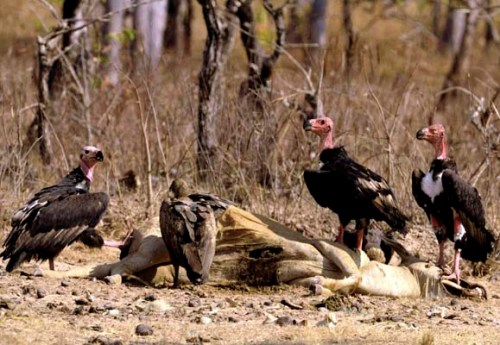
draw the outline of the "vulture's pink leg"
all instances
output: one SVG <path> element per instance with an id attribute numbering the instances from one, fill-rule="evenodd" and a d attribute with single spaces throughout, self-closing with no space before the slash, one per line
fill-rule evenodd
<path id="1" fill-rule="evenodd" d="M 461 250 L 459 249 L 455 250 L 453 264 L 453 273 L 447 276 L 443 276 L 442 278 L 449 280 L 455 279 L 459 285 L 460 283 L 460 274 L 461 276 L 460 266 Z"/>
<path id="2" fill-rule="evenodd" d="M 437 266 L 442 267 L 444 264 L 444 251 L 445 241 L 447 240 L 443 239 L 440 243 L 438 239 L 439 245 L 439 252 L 437 262 Z M 431 215 L 430 220 L 434 230 L 436 234 L 441 230 L 442 225 L 439 221 L 438 219 Z"/>
<path id="3" fill-rule="evenodd" d="M 443 241 L 439 242 L 439 252 L 437 262 L 437 266 L 439 267 L 443 267 L 444 265 L 444 254 L 445 240 L 441 240 Z"/>
<path id="4" fill-rule="evenodd" d="M 55 270 L 55 267 L 54 260 L 55 259 L 51 258 L 49 260 L 49 269 L 53 271 Z"/>
<path id="5" fill-rule="evenodd" d="M 124 242 L 122 241 L 112 241 L 104 240 L 104 241 L 103 245 L 109 247 L 119 248 L 124 245 Z"/>
<path id="6" fill-rule="evenodd" d="M 336 242 L 343 244 L 343 242 L 344 228 L 342 224 L 340 226 L 339 224 L 338 230 L 338 234 L 336 238 Z"/>
<path id="7" fill-rule="evenodd" d="M 363 240 L 364 234 L 364 228 L 358 230 L 356 236 L 357 234 L 356 240 L 357 238 L 356 246 L 356 250 L 361 251 L 362 251 Z"/>
<path id="8" fill-rule="evenodd" d="M 453 273 L 445 278 L 448 279 L 456 279 L 457 283 L 460 284 L 460 267 L 461 249 L 455 249 L 453 264 Z M 454 241 L 461 240 L 465 234 L 465 230 L 460 217 L 457 213 L 454 218 Z"/>

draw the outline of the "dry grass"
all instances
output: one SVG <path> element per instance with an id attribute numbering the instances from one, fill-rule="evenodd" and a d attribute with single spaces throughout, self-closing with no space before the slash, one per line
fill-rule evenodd
<path id="1" fill-rule="evenodd" d="M 166 54 L 154 79 L 130 81 L 123 73 L 121 88 L 91 88 L 90 118 L 86 120 L 82 109 L 70 88 L 56 101 L 56 113 L 49 119 L 53 128 L 54 163 L 49 167 L 42 167 L 35 150 L 22 144 L 27 127 L 33 117 L 37 94 L 32 80 L 34 43 L 19 53 L 15 48 L 21 42 L 34 42 L 35 33 L 54 24 L 38 2 L 23 2 L 17 7 L 3 7 L 5 17 L 18 12 L 25 24 L 19 26 L 2 24 L 2 36 L 9 37 L 10 46 L 0 48 L 4 54 L 0 58 L 0 83 L 3 144 L 0 149 L 0 185 L 2 204 L 13 206 L 2 209 L 0 218 L 6 226 L 12 211 L 35 190 L 60 178 L 77 160 L 78 147 L 88 142 L 102 147 L 107 157 L 106 163 L 98 169 L 93 190 L 105 190 L 116 199 L 116 215 L 127 214 L 140 218 L 146 206 L 145 154 L 136 91 L 146 120 L 151 150 L 154 186 L 153 203 L 158 204 L 169 179 L 182 176 L 202 188 L 236 200 L 251 210 L 268 214 L 283 222 L 317 233 L 328 232 L 335 217 L 315 205 L 303 185 L 302 170 L 316 163 L 309 157 L 316 147 L 316 139 L 303 133 L 299 116 L 280 101 L 284 95 L 300 103 L 302 96 L 297 90 L 304 88 L 303 75 L 287 57 L 283 56 L 274 74 L 272 98 L 264 113 L 254 112 L 242 106 L 236 91 L 245 77 L 241 48 L 238 43 L 225 72 L 224 98 L 218 118 L 221 162 L 214 166 L 213 178 L 206 184 L 197 181 L 195 161 L 197 79 L 204 36 L 200 13 L 196 16 L 192 58 L 179 61 Z M 330 48 L 326 57 L 322 96 L 326 113 L 335 119 L 337 141 L 346 146 L 353 157 L 388 178 L 402 206 L 416 223 L 426 223 L 411 195 L 410 178 L 413 168 L 426 168 L 432 156 L 432 148 L 414 139 L 416 130 L 426 124 L 427 116 L 432 110 L 450 58 L 433 52 L 436 43 L 427 33 L 409 35 L 428 21 L 428 9 L 400 8 L 390 16 L 381 16 L 382 8 L 374 7 L 380 18 L 369 27 L 373 8 L 361 5 L 356 8 L 354 21 L 359 37 L 354 77 L 349 86 L 340 73 L 341 59 L 340 19 L 335 5 L 330 27 Z M 437 119 L 443 122 L 448 130 L 452 155 L 456 158 L 463 176 L 469 177 L 485 157 L 484 140 L 469 122 L 469 108 L 474 105 L 469 96 L 459 95 Z M 497 60 L 498 47 L 484 49 L 479 39 L 467 87 L 479 97 L 491 97 L 500 77 Z M 495 158 L 476 185 L 482 194 L 490 228 L 499 229 L 499 184 L 500 164 Z M 142 178 L 142 187 L 138 194 L 125 195 L 118 188 L 117 179 L 130 168 Z M 260 164 L 267 166 L 272 181 L 270 186 L 261 186 Z M 125 202 L 133 211 L 119 212 Z M 415 21 L 402 20 L 409 14 Z M 157 115 L 157 122 L 153 117 L 153 109 Z M 301 53 L 290 51 L 300 58 Z"/>
<path id="2" fill-rule="evenodd" d="M 112 196 L 112 204 L 105 221 L 104 233 L 118 239 L 128 231 L 128 226 L 138 226 L 146 217 L 146 176 L 144 148 L 136 90 L 143 106 L 152 158 L 153 190 L 153 207 L 157 209 L 170 179 L 181 176 L 189 180 L 200 189 L 214 192 L 240 203 L 247 209 L 269 215 L 309 235 L 329 236 L 337 221 L 330 211 L 322 209 L 314 203 L 303 183 L 302 176 L 304 168 L 315 165 L 316 161 L 310 158 L 316 147 L 316 139 L 305 134 L 298 114 L 284 106 L 281 100 L 284 95 L 299 102 L 303 95 L 296 91 L 305 87 L 302 74 L 288 58 L 282 56 L 274 73 L 272 98 L 263 115 L 241 106 L 237 91 L 246 74 L 242 50 L 238 42 L 225 71 L 224 99 L 217 119 L 221 161 L 214 168 L 215 172 L 209 182 L 198 182 L 196 172 L 197 74 L 200 68 L 204 34 L 201 16 L 197 8 L 192 57 L 180 61 L 166 54 L 154 78 L 129 82 L 124 71 L 121 88 L 93 88 L 89 123 L 69 91 L 57 101 L 57 112 L 49 119 L 53 130 L 54 161 L 50 167 L 43 167 L 35 150 L 23 145 L 26 130 L 34 115 L 36 91 L 32 78 L 35 33 L 43 31 L 41 23 L 51 27 L 50 16 L 35 2 L 25 0 L 2 7 L 0 14 L 0 105 L 2 144 L 0 148 L 0 241 L 8 232 L 11 215 L 33 192 L 57 180 L 77 163 L 79 146 L 87 143 L 101 146 L 107 159 L 97 170 L 93 190 L 105 190 Z M 354 77 L 349 86 L 339 71 L 342 63 L 339 13 L 334 5 L 329 28 L 330 48 L 326 57 L 322 96 L 325 110 L 335 121 L 337 140 L 359 161 L 388 178 L 402 207 L 411 217 L 414 233 L 423 228 L 430 232 L 427 222 L 411 195 L 410 176 L 414 168 L 426 168 L 432 157 L 431 147 L 415 140 L 416 130 L 426 125 L 427 115 L 433 111 L 439 89 L 450 62 L 450 57 L 436 54 L 436 41 L 425 33 L 413 34 L 420 24 L 429 25 L 428 8 L 403 8 L 415 21 L 402 20 L 401 9 L 394 16 L 381 17 L 370 27 L 366 27 L 374 13 L 364 4 L 356 7 L 354 24 L 359 36 Z M 444 123 L 448 131 L 449 144 L 463 176 L 470 177 L 486 155 L 484 140 L 469 121 L 470 109 L 474 104 L 467 95 L 459 94 L 436 119 Z M 486 49 L 478 38 L 467 86 L 477 96 L 491 98 L 500 80 L 497 45 Z M 494 157 L 477 184 L 485 206 L 488 226 L 498 235 L 500 230 L 500 163 Z M 131 168 L 141 177 L 142 185 L 137 193 L 127 193 L 119 189 L 117 180 Z M 272 180 L 270 186 L 262 186 L 258 168 L 261 163 L 268 167 Z M 432 333 L 412 337 L 414 343 L 433 344 Z M 311 342 L 325 343 L 329 337 L 321 335 L 311 335 Z M 433 251 L 438 251 L 432 236 L 428 236 Z M 270 148 L 264 139 L 269 136 L 273 138 Z M 21 26 L 11 20 L 13 16 L 21 19 Z M 300 338 L 291 337 L 286 339 L 300 343 Z M 290 51 L 300 59 L 300 51 Z M 157 123 L 153 117 L 153 107 L 157 114 Z M 93 139 L 89 142 L 88 126 Z"/>

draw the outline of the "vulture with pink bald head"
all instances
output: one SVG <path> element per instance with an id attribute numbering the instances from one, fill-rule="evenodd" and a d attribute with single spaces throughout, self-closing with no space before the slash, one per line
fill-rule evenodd
<path id="1" fill-rule="evenodd" d="M 432 144 L 435 150 L 435 157 L 431 163 L 429 171 L 425 173 L 419 169 L 414 170 L 412 176 L 412 191 L 417 204 L 425 211 L 432 225 L 439 244 L 439 253 L 437 263 L 441 267 L 444 263 L 444 246 L 447 238 L 456 244 L 453 263 L 453 273 L 446 278 L 454 278 L 460 283 L 460 257 L 464 258 L 474 262 L 485 261 L 489 253 L 493 250 L 494 240 L 493 234 L 486 228 L 484 212 L 481 198 L 476 188 L 468 184 L 458 173 L 456 162 L 448 157 L 447 146 L 444 126 L 440 124 L 435 124 L 417 131 L 416 136 L 418 140 L 424 140 Z"/>
<path id="2" fill-rule="evenodd" d="M 73 170 L 58 183 L 40 190 L 15 213 L 11 221 L 12 229 L 5 241 L 3 253 L 0 253 L 0 258 L 9 259 L 6 270 L 10 272 L 16 268 L 22 263 L 32 260 L 49 260 L 50 269 L 54 270 L 54 258 L 67 246 L 76 241 L 80 241 L 91 247 L 101 247 L 105 245 L 117 246 L 117 243 L 104 241 L 100 234 L 94 228 L 99 222 L 107 208 L 109 199 L 106 193 L 89 193 L 89 188 L 92 181 L 95 167 L 97 163 L 103 161 L 104 157 L 101 150 L 92 146 L 83 146 L 81 152 L 79 166 Z"/>
<path id="3" fill-rule="evenodd" d="M 320 160 L 323 164 L 319 170 L 305 170 L 304 179 L 309 191 L 315 200 L 320 206 L 329 208 L 338 215 L 340 223 L 338 231 L 337 241 L 343 243 L 344 230 L 351 220 L 355 220 L 357 233 L 356 249 L 362 250 L 364 233 L 372 219 L 385 222 L 395 230 L 404 232 L 407 218 L 397 207 L 395 197 L 386 180 L 371 170 L 359 164 L 349 157 L 343 146 L 334 146 L 333 131 L 333 120 L 327 117 L 321 117 L 304 121 L 304 130 L 312 132 L 319 136 L 320 140 L 318 149 L 320 153 Z"/>

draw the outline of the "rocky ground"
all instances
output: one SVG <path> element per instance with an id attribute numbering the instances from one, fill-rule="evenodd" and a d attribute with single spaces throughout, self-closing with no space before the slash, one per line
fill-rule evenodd
<path id="1" fill-rule="evenodd" d="M 474 280 L 485 285 L 489 292 L 489 299 L 485 301 L 448 297 L 433 300 L 413 299 L 398 299 L 368 296 L 335 296 L 327 300 L 319 296 L 311 296 L 307 289 L 288 286 L 257 288 L 242 286 L 225 287 L 209 286 L 155 289 L 131 283 L 115 286 L 91 279 L 55 279 L 28 276 L 18 273 L 6 274 L 4 262 L 0 266 L 0 344 L 128 344 L 333 344 L 374 344 L 379 343 L 402 344 L 498 344 L 500 324 L 500 300 L 499 275 L 489 276 Z M 107 248 L 104 252 L 78 251 L 80 264 L 114 259 L 116 254 Z M 69 248 L 56 263 L 59 270 L 70 268 L 75 255 Z M 24 268 L 34 268 L 37 264 L 26 264 Z M 47 268 L 45 263 L 40 267 Z"/>

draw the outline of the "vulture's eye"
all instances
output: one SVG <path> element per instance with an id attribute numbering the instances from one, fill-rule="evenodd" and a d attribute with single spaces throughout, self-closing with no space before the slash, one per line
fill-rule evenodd
<path id="1" fill-rule="evenodd" d="M 89 153 L 89 150 L 86 150 L 84 151 L 86 155 L 87 154 Z"/>
<path id="2" fill-rule="evenodd" d="M 325 124 L 325 121 L 324 120 L 320 120 L 320 124 L 323 125 Z"/>

